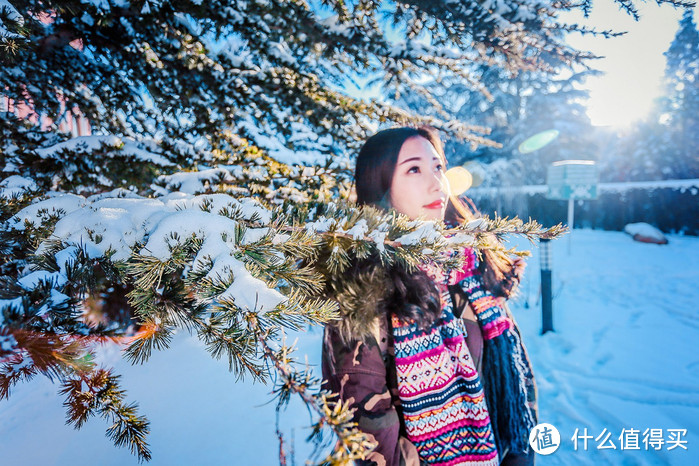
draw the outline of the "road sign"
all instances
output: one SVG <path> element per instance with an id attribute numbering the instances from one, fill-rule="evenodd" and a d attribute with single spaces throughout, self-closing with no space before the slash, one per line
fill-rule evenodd
<path id="1" fill-rule="evenodd" d="M 548 199 L 562 200 L 579 199 L 597 199 L 597 190 L 598 176 L 596 166 L 594 161 L 582 160 L 568 160 L 556 162 L 549 166 L 547 171 Z"/>

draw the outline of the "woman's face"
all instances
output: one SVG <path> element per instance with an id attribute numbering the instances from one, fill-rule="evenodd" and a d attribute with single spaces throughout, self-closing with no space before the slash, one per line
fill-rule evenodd
<path id="1" fill-rule="evenodd" d="M 445 173 L 443 162 L 436 150 L 428 140 L 420 136 L 415 136 L 406 140 L 400 150 L 389 193 L 391 206 L 397 211 L 406 215 L 412 219 L 420 217 L 430 220 L 444 220 L 449 190 L 449 185 Z"/>

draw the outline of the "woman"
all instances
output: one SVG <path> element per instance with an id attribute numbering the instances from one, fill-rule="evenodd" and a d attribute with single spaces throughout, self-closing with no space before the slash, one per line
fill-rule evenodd
<path id="1" fill-rule="evenodd" d="M 512 291 L 523 266 L 486 251 L 480 264 L 473 250 L 466 249 L 466 267 L 448 275 L 433 265 L 423 264 L 417 272 L 409 273 L 400 266 L 382 267 L 376 259 L 356 261 L 345 276 L 330 281 L 327 292 L 339 302 L 343 319 L 326 327 L 323 349 L 323 371 L 325 387 L 351 403 L 360 429 L 373 438 L 379 446 L 367 459 L 378 464 L 499 464 L 533 464 L 533 454 L 528 447 L 528 433 L 536 422 L 535 391 L 531 368 L 516 327 L 503 302 Z M 446 162 L 440 140 L 433 129 L 426 128 L 397 128 L 382 131 L 368 139 L 358 156 L 355 177 L 358 204 L 394 209 L 414 219 L 442 220 L 455 225 L 474 216 L 463 202 L 450 196 L 445 173 Z"/>

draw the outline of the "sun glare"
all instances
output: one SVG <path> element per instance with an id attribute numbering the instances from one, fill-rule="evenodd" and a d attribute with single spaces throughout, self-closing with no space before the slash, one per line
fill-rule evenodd
<path id="1" fill-rule="evenodd" d="M 622 36 L 607 39 L 602 36 L 586 35 L 571 35 L 568 39 L 569 44 L 581 50 L 589 50 L 600 58 L 589 65 L 605 74 L 588 77 L 582 88 L 589 89 L 589 100 L 587 104 L 587 114 L 594 126 L 612 126 L 620 129 L 631 127 L 635 122 L 648 116 L 653 105 L 653 101 L 663 93 L 661 86 L 666 63 L 663 53 L 668 49 L 674 37 L 683 11 L 648 3 L 638 5 L 641 21 L 634 21 L 632 17 L 619 9 L 616 2 L 600 2 L 595 4 L 589 17 L 584 19 L 579 11 L 567 18 L 573 23 L 577 23 L 600 30 L 609 29 L 628 32 Z"/>
<path id="2" fill-rule="evenodd" d="M 626 91 L 626 94 L 620 94 L 613 91 L 600 90 L 599 96 L 593 96 L 588 103 L 587 114 L 592 124 L 596 126 L 609 126 L 621 128 L 630 127 L 636 122 L 646 117 L 651 109 L 652 101 L 646 97 L 644 92 L 637 92 L 637 93 Z"/>

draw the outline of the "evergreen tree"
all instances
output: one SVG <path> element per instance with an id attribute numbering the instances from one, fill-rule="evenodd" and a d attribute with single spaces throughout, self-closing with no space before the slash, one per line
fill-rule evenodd
<path id="1" fill-rule="evenodd" d="M 647 118 L 640 122 L 628 133 L 621 136 L 606 163 L 615 180 L 634 181 L 693 178 L 699 177 L 699 120 L 697 116 L 699 111 L 699 34 L 693 19 L 693 11 L 689 9 L 684 12 L 674 39 L 665 55 L 667 60 L 664 81 L 664 93 L 655 103 L 654 107 Z"/>
<path id="2" fill-rule="evenodd" d="M 458 3 L 412 2 L 385 5 L 389 10 L 380 10 L 383 3 L 330 1 L 315 9 L 304 1 L 186 2 L 143 0 L 130 2 L 26 1 L 3 2 L 3 49 L 0 85 L 5 95 L 14 103 L 25 102 L 32 111 L 57 123 L 74 111 L 86 116 L 95 130 L 138 139 L 157 139 L 165 149 L 177 149 L 176 161 L 190 164 L 199 159 L 202 149 L 225 149 L 239 142 L 228 137 L 231 132 L 261 145 L 265 137 L 274 137 L 295 151 L 313 149 L 330 156 L 365 137 L 370 121 L 415 122 L 420 120 L 374 101 L 357 101 L 337 89 L 348 75 L 373 74 L 395 92 L 416 88 L 413 77 L 427 66 L 458 75 L 464 60 L 480 62 L 496 59 L 509 68 L 538 65 L 541 50 L 555 50 L 562 60 L 575 61 L 584 56 L 547 32 L 552 28 L 568 28 L 555 15 L 570 6 L 551 7 L 549 3 L 500 1 L 490 5 L 473 2 Z M 396 28 L 405 34 L 401 40 L 389 40 L 381 14 L 392 12 Z M 464 125 L 449 128 L 467 139 L 480 140 Z M 317 139 L 299 138 L 299 132 L 316 133 Z M 513 28 L 527 31 L 527 40 L 512 32 Z M 444 122 L 429 120 L 434 126 L 444 127 Z M 431 45 L 423 43 L 429 33 Z"/>
<path id="3" fill-rule="evenodd" d="M 567 78 L 555 78 L 535 72 L 525 73 L 512 80 L 511 86 L 502 90 L 505 95 L 502 100 L 509 102 L 510 106 L 496 107 L 489 111 L 500 116 L 496 134 L 495 129 L 491 138 L 502 143 L 502 148 L 481 148 L 469 158 L 479 157 L 488 162 L 499 160 L 509 160 L 509 170 L 500 173 L 499 179 L 493 180 L 496 185 L 502 186 L 522 184 L 545 184 L 547 168 L 553 161 L 571 159 L 594 159 L 595 149 L 594 140 L 590 137 L 591 125 L 582 102 L 587 96 L 587 92 L 580 89 L 582 81 L 593 72 L 576 73 Z M 532 152 L 520 152 L 520 145 L 529 138 L 545 131 L 556 131 L 558 135 L 555 140 L 543 147 Z M 454 146 L 462 148 L 464 155 L 469 155 L 464 146 L 455 140 Z"/>
<path id="4" fill-rule="evenodd" d="M 665 137 L 662 143 L 666 149 L 660 157 L 655 158 L 664 178 L 699 178 L 699 34 L 696 23 L 694 22 L 692 9 L 686 9 L 679 23 L 679 28 L 670 47 L 665 53 L 667 61 L 665 75 L 665 93 L 659 104 L 660 114 L 658 118 Z"/>
<path id="5" fill-rule="evenodd" d="M 551 74 L 539 71 L 523 71 L 512 77 L 498 67 L 483 65 L 474 68 L 473 74 L 486 89 L 474 89 L 464 82 L 455 82 L 445 87 L 442 83 L 432 83 L 432 94 L 442 106 L 441 110 L 453 120 L 473 122 L 491 131 L 487 136 L 499 145 L 485 145 L 475 146 L 451 137 L 444 148 L 451 164 L 462 164 L 474 160 L 487 166 L 487 184 L 498 186 L 545 183 L 547 165 L 554 161 L 569 159 L 594 159 L 596 152 L 595 140 L 591 136 L 592 127 L 581 100 L 587 98 L 587 92 L 581 89 L 581 84 L 593 71 L 573 73 L 567 78 L 555 77 Z M 554 142 L 532 153 L 520 153 L 519 145 L 528 138 L 546 130 L 556 130 L 559 137 Z M 424 98 L 414 96 L 401 99 L 400 104 L 416 111 L 428 107 L 429 102 Z"/>

